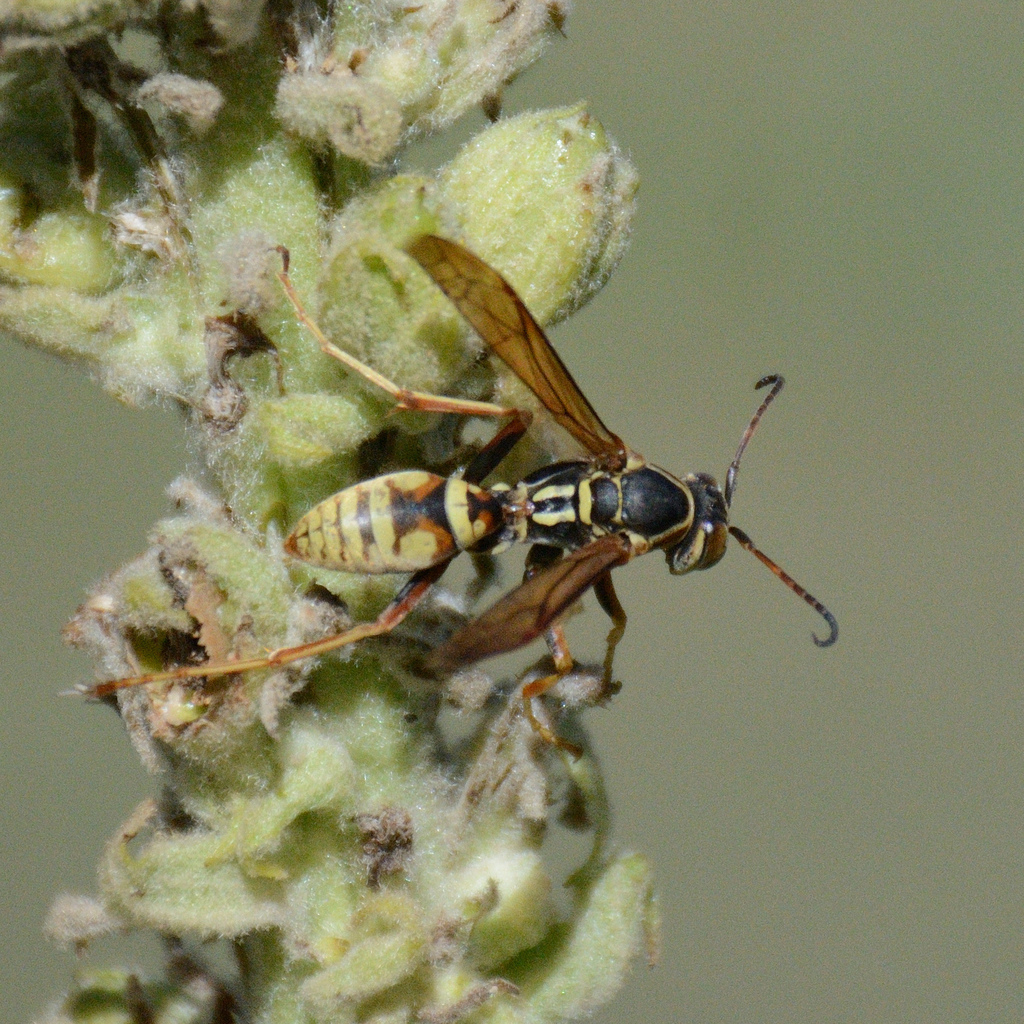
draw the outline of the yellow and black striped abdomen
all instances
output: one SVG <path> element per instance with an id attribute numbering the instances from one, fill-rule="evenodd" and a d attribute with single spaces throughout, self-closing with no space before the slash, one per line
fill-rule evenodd
<path id="1" fill-rule="evenodd" d="M 412 572 L 434 565 L 474 545 L 501 527 L 503 521 L 501 501 L 491 492 L 457 478 L 447 478 L 422 471 L 404 471 L 380 477 L 354 485 L 330 497 L 303 516 L 284 544 L 287 552 L 307 562 L 337 570 L 362 573 L 389 573 Z"/>

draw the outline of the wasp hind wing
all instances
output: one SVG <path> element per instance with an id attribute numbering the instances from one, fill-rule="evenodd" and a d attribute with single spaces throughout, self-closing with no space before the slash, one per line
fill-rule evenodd
<path id="1" fill-rule="evenodd" d="M 427 670 L 438 675 L 446 674 L 486 658 L 514 650 L 544 634 L 605 572 L 631 559 L 629 540 L 620 535 L 607 535 L 573 552 L 536 574 L 499 600 L 489 609 L 457 632 L 442 646 L 430 654 L 423 664 Z"/>

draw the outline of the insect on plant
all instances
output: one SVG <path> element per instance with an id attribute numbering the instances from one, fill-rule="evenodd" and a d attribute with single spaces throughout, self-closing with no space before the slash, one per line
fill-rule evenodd
<path id="1" fill-rule="evenodd" d="M 722 488 L 708 474 L 690 474 L 680 479 L 646 461 L 604 425 L 523 303 L 498 272 L 455 242 L 427 234 L 415 240 L 407 249 L 487 344 L 527 385 L 550 414 L 588 452 L 585 458 L 546 465 L 514 485 L 482 485 L 529 427 L 532 414 L 523 410 L 420 393 L 401 388 L 329 342 L 303 309 L 287 275 L 287 251 L 280 279 L 299 316 L 325 353 L 391 394 L 400 409 L 508 418 L 459 476 L 445 477 L 419 470 L 398 471 L 350 486 L 305 513 L 283 545 L 290 555 L 312 564 L 355 573 L 411 573 L 410 578 L 376 620 L 311 643 L 280 649 L 258 658 L 183 666 L 96 685 L 89 693 L 99 698 L 125 687 L 161 681 L 213 677 L 281 666 L 391 631 L 411 612 L 460 551 L 495 554 L 519 542 L 530 544 L 524 581 L 426 657 L 425 668 L 436 674 L 447 673 L 546 636 L 555 671 L 523 687 L 524 710 L 534 729 L 547 741 L 575 753 L 580 752 L 537 719 L 532 702 L 571 670 L 573 664 L 560 621 L 567 611 L 590 587 L 612 621 L 604 665 L 606 680 L 627 619 L 613 587 L 611 570 L 650 550 L 663 550 L 673 575 L 710 568 L 723 557 L 729 533 L 827 621 L 830 634 L 813 642 L 824 648 L 838 639 L 836 618 L 728 520 L 743 451 L 785 382 L 780 375 L 765 376 L 754 387 L 770 389 L 744 432 Z"/>

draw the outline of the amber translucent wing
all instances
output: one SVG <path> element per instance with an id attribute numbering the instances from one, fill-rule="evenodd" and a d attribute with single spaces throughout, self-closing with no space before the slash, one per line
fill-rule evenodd
<path id="1" fill-rule="evenodd" d="M 621 439 L 607 429 L 583 394 L 538 324 L 512 288 L 495 270 L 457 243 L 431 235 L 424 235 L 406 249 L 421 265 L 496 354 L 523 380 L 553 417 L 589 451 L 598 456 L 625 460 L 627 450 Z"/>
<path id="2" fill-rule="evenodd" d="M 527 580 L 458 632 L 427 658 L 425 664 L 429 671 L 447 673 L 480 660 L 516 649 L 540 636 L 608 570 L 629 560 L 631 554 L 628 540 L 621 535 L 607 535 L 577 550 Z"/>

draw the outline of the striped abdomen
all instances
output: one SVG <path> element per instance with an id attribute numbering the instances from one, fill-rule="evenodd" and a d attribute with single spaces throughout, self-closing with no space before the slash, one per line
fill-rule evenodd
<path id="1" fill-rule="evenodd" d="M 305 514 L 285 542 L 285 550 L 302 560 L 336 570 L 364 573 L 388 573 L 411 572 L 434 565 L 476 544 L 500 528 L 503 521 L 501 503 L 493 493 L 457 478 L 447 478 L 421 471 L 403 471 L 362 482 L 333 495 Z"/>

